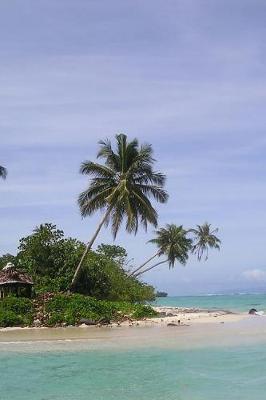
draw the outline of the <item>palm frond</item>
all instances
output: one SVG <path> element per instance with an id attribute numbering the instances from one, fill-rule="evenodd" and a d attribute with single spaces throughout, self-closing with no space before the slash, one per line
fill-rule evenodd
<path id="1" fill-rule="evenodd" d="M 192 239 L 186 237 L 188 231 L 184 231 L 183 226 L 178 226 L 174 224 L 167 224 L 166 226 L 156 231 L 156 237 L 148 241 L 154 244 L 158 247 L 158 252 L 159 256 L 166 255 L 168 260 L 169 268 L 173 268 L 177 260 L 180 264 L 185 265 L 188 259 L 189 255 L 189 251 L 191 251 L 192 245 Z"/>
<path id="2" fill-rule="evenodd" d="M 80 169 L 80 173 L 84 175 L 90 175 L 95 177 L 108 178 L 113 178 L 115 173 L 114 172 L 113 170 L 106 166 L 96 163 L 90 161 L 86 161 L 82 163 Z"/>
<path id="3" fill-rule="evenodd" d="M 107 166 L 115 171 L 119 171 L 120 169 L 120 162 L 119 157 L 117 154 L 116 155 L 112 149 L 111 142 L 107 139 L 107 140 L 99 142 L 100 146 L 100 149 L 97 155 L 97 158 L 102 158 L 104 159 Z"/>
<path id="4" fill-rule="evenodd" d="M 167 201 L 168 197 L 168 195 L 166 191 L 159 186 L 151 185 L 140 184 L 136 184 L 136 186 L 140 192 L 141 191 L 144 194 L 154 198 L 157 201 L 161 203 L 165 203 Z"/>
<path id="5" fill-rule="evenodd" d="M 91 194 L 92 189 L 88 188 L 90 189 L 86 190 L 79 195 L 78 202 L 80 209 L 80 210 L 82 217 L 85 217 L 94 213 L 95 211 L 103 209 L 109 205 L 107 198 L 111 191 L 110 188 L 101 191 L 97 194 Z"/>

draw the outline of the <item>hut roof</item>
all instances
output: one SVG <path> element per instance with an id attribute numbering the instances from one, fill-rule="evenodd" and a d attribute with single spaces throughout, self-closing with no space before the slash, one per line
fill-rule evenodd
<path id="1" fill-rule="evenodd" d="M 12 263 L 8 263 L 0 272 L 0 285 L 11 284 L 17 283 L 33 285 L 33 281 L 32 281 L 31 277 L 21 271 L 17 270 L 13 264 Z"/>

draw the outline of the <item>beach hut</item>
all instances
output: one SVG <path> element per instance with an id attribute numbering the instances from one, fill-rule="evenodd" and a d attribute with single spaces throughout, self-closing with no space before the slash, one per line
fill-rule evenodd
<path id="1" fill-rule="evenodd" d="M 32 292 L 33 282 L 31 277 L 21 271 L 16 269 L 12 263 L 8 263 L 0 272 L 0 298 L 3 298 L 9 295 L 21 296 L 26 297 L 32 297 Z"/>

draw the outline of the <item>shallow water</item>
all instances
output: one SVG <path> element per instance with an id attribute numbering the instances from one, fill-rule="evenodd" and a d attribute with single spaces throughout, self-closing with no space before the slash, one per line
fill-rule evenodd
<path id="1" fill-rule="evenodd" d="M 266 384 L 266 317 L 250 317 L 238 323 L 218 324 L 207 324 L 178 328 L 119 328 L 115 329 L 77 328 L 41 330 L 17 332 L 1 333 L 0 340 L 0 400 L 62 400 L 68 399 L 81 400 L 85 399 L 148 400 L 225 400 L 264 400 Z"/>
<path id="2" fill-rule="evenodd" d="M 187 350 L 179 350 L 155 348 L 150 348 L 143 350 L 125 351 L 91 351 L 32 353 L 2 353 L 0 357 L 1 395 L 1 400 L 63 400 L 68 399 L 83 400 L 88 399 L 101 400 L 105 399 L 128 400 L 134 399 L 202 400 L 214 399 L 247 400 L 265 400 L 266 370 L 266 346 L 249 345 L 237 347 L 206 348 Z"/>

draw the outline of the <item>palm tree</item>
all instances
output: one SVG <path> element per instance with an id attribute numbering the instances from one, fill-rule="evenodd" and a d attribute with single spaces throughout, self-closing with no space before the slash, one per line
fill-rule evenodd
<path id="1" fill-rule="evenodd" d="M 0 176 L 2 179 L 6 179 L 7 175 L 7 169 L 5 167 L 1 166 L 0 167 Z"/>
<path id="2" fill-rule="evenodd" d="M 140 146 L 136 138 L 129 143 L 126 135 L 120 134 L 116 136 L 116 149 L 114 150 L 109 140 L 99 142 L 100 148 L 97 157 L 104 160 L 104 164 L 87 161 L 83 162 L 80 169 L 80 173 L 92 177 L 89 186 L 85 191 L 80 194 L 78 202 L 80 207 L 81 215 L 84 217 L 91 215 L 99 210 L 103 211 L 103 216 L 92 238 L 88 243 L 72 280 L 71 287 L 74 288 L 78 280 L 83 262 L 88 252 L 92 246 L 103 225 L 112 225 L 112 233 L 115 238 L 124 219 L 126 223 L 126 230 L 130 233 L 137 233 L 140 223 L 146 230 L 149 223 L 156 227 L 158 215 L 149 198 L 161 203 L 165 203 L 169 196 L 163 188 L 165 183 L 165 175 L 153 170 L 154 159 L 151 145 L 144 144 Z"/>
<path id="3" fill-rule="evenodd" d="M 204 225 L 197 225 L 197 229 L 192 229 L 188 230 L 193 234 L 193 241 L 194 243 L 192 249 L 192 253 L 196 254 L 199 261 L 201 260 L 204 254 L 206 254 L 205 256 L 205 260 L 208 260 L 209 248 L 213 249 L 212 248 L 220 250 L 220 244 L 221 242 L 219 238 L 215 235 L 218 231 L 218 228 L 213 229 L 211 228 L 211 224 L 207 223 L 202 224 Z"/>
<path id="4" fill-rule="evenodd" d="M 167 226 L 157 231 L 157 237 L 149 242 L 155 243 L 159 249 L 155 254 L 130 274 L 136 277 L 164 263 L 169 262 L 169 267 L 173 267 L 175 259 L 185 266 L 187 260 L 189 251 L 197 255 L 199 261 L 201 261 L 203 254 L 206 253 L 205 261 L 208 259 L 209 248 L 220 249 L 220 239 L 214 234 L 218 232 L 218 228 L 214 229 L 211 229 L 211 224 L 206 223 L 201 226 L 198 224 L 196 229 L 183 230 L 182 226 L 177 226 L 173 224 Z M 149 263 L 154 258 L 162 256 L 164 254 L 170 254 L 166 260 L 157 263 L 143 270 L 142 268 Z M 178 247 L 180 250 L 180 255 L 184 254 L 186 258 L 180 259 L 179 257 L 175 258 L 175 255 L 179 255 Z M 190 233 L 194 234 L 193 237 L 188 239 L 186 235 Z M 185 244 L 184 238 L 191 241 L 189 243 Z M 182 253 L 182 244 L 184 245 L 183 249 L 185 253 Z"/>
<path id="5" fill-rule="evenodd" d="M 149 242 L 156 244 L 158 248 L 158 252 L 153 257 L 165 255 L 167 258 L 162 261 L 158 262 L 144 270 L 140 270 L 140 267 L 131 274 L 136 277 L 164 263 L 168 263 L 169 268 L 173 268 L 177 261 L 183 265 L 185 265 L 188 259 L 190 250 L 192 249 L 192 239 L 186 237 L 187 231 L 183 229 L 183 226 L 178 226 L 174 224 L 167 224 L 165 228 L 161 228 L 156 231 L 156 237 Z M 142 266 L 147 264 L 152 258 L 142 265 Z"/>

